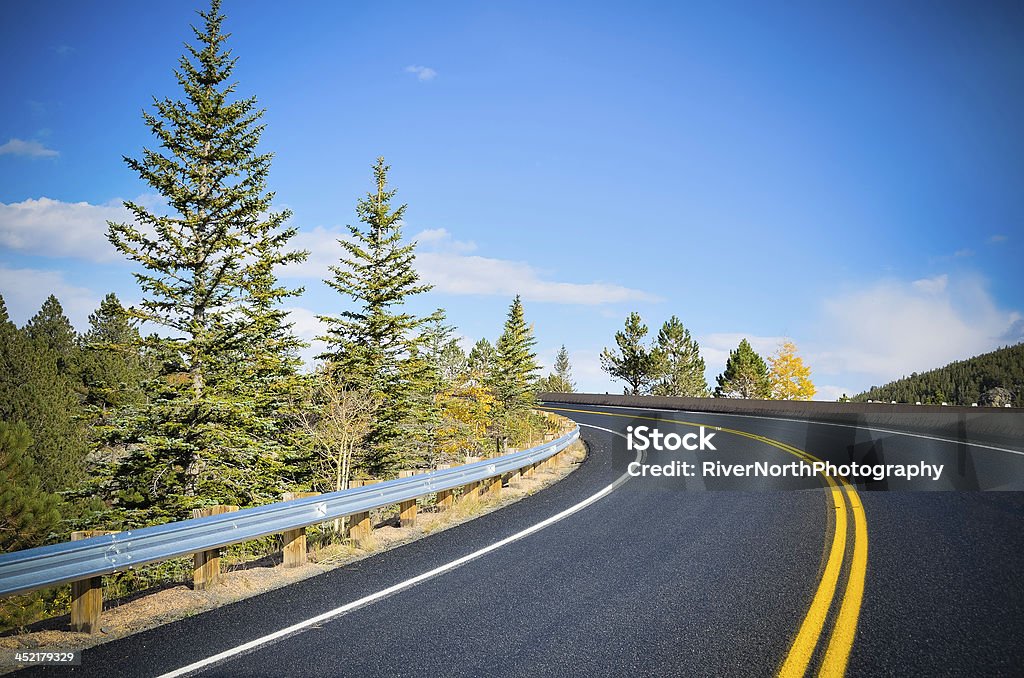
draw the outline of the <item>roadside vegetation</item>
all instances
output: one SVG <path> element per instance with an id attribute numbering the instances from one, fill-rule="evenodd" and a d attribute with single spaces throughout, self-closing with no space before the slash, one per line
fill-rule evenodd
<path id="1" fill-rule="evenodd" d="M 1024 344 L 1017 344 L 921 373 L 916 373 L 882 386 L 876 386 L 850 399 L 856 402 L 875 401 L 970 406 L 976 402 L 981 406 L 1005 406 L 1024 407 Z"/>
<path id="2" fill-rule="evenodd" d="M 279 268 L 309 256 L 289 245 L 297 230 L 266 185 L 273 155 L 259 150 L 263 113 L 254 97 L 238 98 L 219 0 L 212 1 L 177 67 L 179 98 L 157 98 L 143 117 L 154 143 L 124 162 L 168 205 L 166 213 L 127 201 L 132 223 L 109 223 L 108 239 L 134 267 L 141 303 L 127 308 L 111 293 L 89 318 L 89 329 L 79 335 L 53 295 L 24 327 L 14 326 L 0 297 L 0 550 L 10 551 L 67 540 L 74 529 L 122 530 L 192 517 L 192 510 L 222 503 L 247 507 L 277 501 L 288 491 L 336 491 L 357 479 L 388 479 L 407 469 L 429 469 L 536 443 L 548 432 L 545 418 L 532 411 L 537 390 L 572 390 L 571 366 L 564 346 L 550 375 L 539 380 L 534 334 L 520 297 L 511 300 L 504 325 L 465 352 L 441 309 L 427 316 L 413 315 L 406 302 L 431 291 L 415 271 L 416 246 L 401 231 L 405 205 L 398 204 L 383 157 L 373 163 L 368 193 L 356 202 L 357 222 L 340 242 L 342 254 L 325 283 L 337 292 L 337 307 L 324 316 L 326 349 L 313 372 L 305 371 L 298 353 L 304 346 L 295 333 L 284 306 L 304 292 L 280 283 Z M 67 588 L 0 601 L 0 627 L 17 626 L 67 606 Z M 125 593 L 163 577 L 181 576 L 172 562 L 152 569 Z"/>
<path id="3" fill-rule="evenodd" d="M 640 315 L 634 312 L 628 316 L 623 329 L 615 334 L 615 348 L 605 348 L 601 355 L 602 369 L 613 378 L 625 383 L 624 393 L 628 395 L 654 395 L 698 398 L 703 397 L 775 399 L 786 400 L 810 400 L 816 392 L 808 367 L 797 353 L 797 346 L 791 341 L 784 341 L 767 361 L 755 352 L 747 340 L 743 338 L 736 349 L 731 351 L 724 370 L 717 378 L 717 387 L 710 389 L 705 378 L 706 363 L 700 354 L 700 346 L 675 315 L 664 323 L 652 341 L 646 342 L 648 330 Z"/>

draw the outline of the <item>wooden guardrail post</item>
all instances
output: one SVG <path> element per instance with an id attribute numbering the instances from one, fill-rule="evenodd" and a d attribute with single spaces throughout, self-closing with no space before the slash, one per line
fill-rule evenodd
<path id="1" fill-rule="evenodd" d="M 414 498 L 399 503 L 399 519 L 401 527 L 412 527 L 416 524 L 417 508 L 417 500 Z M 407 478 L 416 475 L 416 471 L 412 470 L 403 470 L 399 472 L 399 478 Z"/>
<path id="2" fill-rule="evenodd" d="M 71 619 L 72 629 L 77 632 L 92 634 L 98 631 L 100 618 L 103 609 L 102 586 L 102 576 L 72 582 Z M 116 531 L 93 530 L 71 532 L 71 541 L 76 541 L 93 537 L 116 533 Z"/>
<path id="3" fill-rule="evenodd" d="M 307 534 L 306 527 L 290 530 L 283 532 L 283 567 L 288 568 L 300 567 L 307 563 Z M 319 492 L 284 492 L 282 496 L 282 501 L 287 501 L 319 495 Z"/>
<path id="4" fill-rule="evenodd" d="M 366 546 L 370 542 L 372 534 L 371 516 L 369 511 L 359 512 L 348 517 L 348 536 L 354 541 L 357 546 Z M 362 487 L 372 484 L 377 481 L 359 480 L 349 480 L 349 488 Z"/>
<path id="5" fill-rule="evenodd" d="M 462 492 L 459 503 L 478 499 L 480 495 L 480 482 L 473 482 L 462 486 Z M 467 456 L 465 458 L 465 464 L 470 464 L 478 462 L 482 460 L 482 457 L 478 456 Z"/>
<path id="6" fill-rule="evenodd" d="M 193 586 L 194 590 L 206 590 L 219 582 L 220 572 L 220 557 L 223 549 L 217 548 L 193 554 L 194 568 Z M 216 505 L 192 510 L 192 518 L 199 518 L 214 515 L 219 515 L 239 510 L 239 506 L 223 505 Z"/>
<path id="7" fill-rule="evenodd" d="M 489 486 L 488 490 L 490 495 L 497 497 L 501 495 L 502 487 L 502 475 L 498 475 L 494 476 L 488 480 Z"/>
<path id="8" fill-rule="evenodd" d="M 437 491 L 436 500 L 436 505 L 439 511 L 444 511 L 449 509 L 453 506 L 454 500 L 454 494 L 453 490 L 450 489 L 446 490 Z M 438 465 L 437 470 L 446 470 L 451 468 L 451 464 L 445 464 L 441 465 Z"/>

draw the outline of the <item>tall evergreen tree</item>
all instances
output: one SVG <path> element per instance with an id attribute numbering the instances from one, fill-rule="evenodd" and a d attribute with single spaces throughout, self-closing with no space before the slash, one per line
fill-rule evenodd
<path id="1" fill-rule="evenodd" d="M 502 333 L 496 344 L 493 367 L 487 384 L 494 398 L 494 406 L 492 410 L 492 431 L 498 452 L 503 452 L 510 439 L 516 440 L 529 430 L 529 410 L 535 402 L 535 384 L 538 367 L 533 349 L 536 342 L 531 326 L 526 323 L 523 304 L 518 294 L 510 306 Z"/>
<path id="2" fill-rule="evenodd" d="M 264 434 L 275 427 L 264 409 L 250 400 L 255 389 L 242 387 L 270 361 L 275 329 L 283 326 L 273 310 L 283 295 L 272 274 L 273 266 L 305 257 L 307 253 L 284 250 L 295 229 L 284 226 L 289 211 L 272 212 L 273 195 L 266 186 L 272 155 L 257 150 L 264 127 L 255 97 L 233 99 L 236 85 L 230 81 L 236 60 L 224 46 L 220 0 L 212 0 L 210 10 L 201 13 L 202 27 L 192 27 L 195 39 L 181 58 L 176 73 L 184 98 L 154 100 L 155 113 L 144 112 L 142 117 L 158 141 L 160 150 L 144 149 L 141 159 L 124 158 L 129 167 L 165 198 L 171 213 L 163 216 L 133 202 L 125 202 L 135 223 L 109 223 L 108 238 L 121 253 L 142 265 L 143 271 L 135 274 L 144 295 L 141 305 L 129 310 L 130 317 L 162 328 L 176 337 L 151 337 L 149 351 L 161 357 L 161 377 L 150 382 L 147 405 L 136 430 L 125 432 L 134 445 L 118 471 L 119 503 L 153 514 L 144 518 L 179 517 L 195 506 L 209 503 L 254 504 L 275 496 L 280 488 L 280 459 L 265 450 Z"/>
<path id="3" fill-rule="evenodd" d="M 389 473 L 399 460 L 399 450 L 395 444 L 412 412 L 416 382 L 422 379 L 427 366 L 416 354 L 422 343 L 420 331 L 430 317 L 420 318 L 404 310 L 405 302 L 411 297 L 427 291 L 432 287 L 422 283 L 414 267 L 415 243 L 403 244 L 401 226 L 406 204 L 392 209 L 391 202 L 397 191 L 388 189 L 387 174 L 390 169 L 381 156 L 374 166 L 375 189 L 357 203 L 357 215 L 363 226 L 348 226 L 350 238 L 338 241 L 346 252 L 339 264 L 331 267 L 333 278 L 324 282 L 355 304 L 336 315 L 318 316 L 327 325 L 327 334 L 319 338 L 327 344 L 328 350 L 318 357 L 332 361 L 348 387 L 365 389 L 381 402 L 375 421 L 365 440 L 370 452 L 367 456 L 370 473 Z"/>
<path id="4" fill-rule="evenodd" d="M 677 316 L 673 315 L 659 330 L 655 346 L 657 362 L 657 378 L 652 389 L 653 395 L 688 397 L 704 397 L 708 395 L 708 388 L 705 376 L 705 363 L 700 354 L 699 344 L 692 337 Z"/>
<path id="5" fill-rule="evenodd" d="M 626 382 L 625 395 L 641 395 L 649 393 L 655 375 L 657 364 L 657 357 L 643 345 L 643 341 L 649 330 L 643 323 L 639 314 L 632 312 L 626 319 L 624 330 L 615 333 L 615 339 L 617 346 L 616 352 L 605 347 L 600 357 L 602 369 L 612 377 Z"/>
<path id="6" fill-rule="evenodd" d="M 32 440 L 28 450 L 45 492 L 58 492 L 68 490 L 80 481 L 86 450 L 85 437 L 81 420 L 79 399 L 68 376 L 59 371 L 58 353 L 52 346 L 49 333 L 41 328 L 49 323 L 35 322 L 36 340 L 31 339 L 10 321 L 2 297 L 0 297 L 0 420 L 24 423 L 30 431 Z"/>
<path id="7" fill-rule="evenodd" d="M 124 309 L 115 293 L 110 293 L 105 297 L 96 311 L 89 316 L 89 329 L 80 338 L 80 371 L 84 394 L 84 405 L 96 416 L 105 416 L 107 412 L 126 405 L 140 403 L 144 400 L 143 384 L 147 377 L 147 369 L 139 348 L 142 342 L 139 333 L 130 323 Z"/>
<path id="8" fill-rule="evenodd" d="M 556 355 L 552 371 L 544 378 L 539 381 L 537 390 L 540 392 L 569 393 L 574 392 L 575 384 L 572 380 L 571 366 L 568 351 L 563 344 Z"/>
<path id="9" fill-rule="evenodd" d="M 525 322 L 524 307 L 518 294 L 510 306 L 502 334 L 495 345 L 495 369 L 492 375 L 492 384 L 497 404 L 503 412 L 515 414 L 520 413 L 532 407 L 534 400 L 533 386 L 538 368 L 536 361 L 536 353 L 532 350 L 536 343 L 532 328 Z"/>
<path id="10" fill-rule="evenodd" d="M 717 377 L 718 385 L 714 392 L 715 397 L 742 398 L 753 398 L 766 399 L 771 397 L 771 386 L 767 366 L 764 361 L 752 348 L 746 339 L 742 339 L 737 349 L 731 352 L 726 364 L 725 371 Z"/>
<path id="11" fill-rule="evenodd" d="M 52 293 L 44 302 L 39 312 L 29 320 L 23 330 L 26 336 L 44 350 L 51 352 L 59 374 L 65 375 L 74 383 L 77 379 L 78 359 L 77 334 L 70 321 L 65 315 L 58 299 Z"/>
<path id="12" fill-rule="evenodd" d="M 494 347 L 487 338 L 482 338 L 475 343 L 467 358 L 467 368 L 474 379 L 482 380 L 489 383 L 491 381 L 495 366 L 496 356 Z"/>
<path id="13" fill-rule="evenodd" d="M 27 426 L 21 423 L 13 424 L 0 420 L 0 552 L 8 552 L 40 545 L 44 543 L 57 526 L 60 518 L 59 511 L 60 501 L 58 496 L 47 491 L 42 487 L 39 475 L 30 456 L 27 451 L 31 442 L 31 436 Z"/>

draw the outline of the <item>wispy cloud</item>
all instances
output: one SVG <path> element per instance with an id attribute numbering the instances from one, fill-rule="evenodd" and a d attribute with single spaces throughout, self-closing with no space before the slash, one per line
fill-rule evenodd
<path id="1" fill-rule="evenodd" d="M 43 197 L 9 204 L 0 203 L 0 245 L 9 249 L 36 255 L 78 258 L 103 263 L 117 259 L 118 255 L 106 238 L 107 220 L 122 222 L 131 221 L 131 216 L 119 200 L 100 205 L 94 205 L 87 202 L 70 203 Z"/>
<path id="2" fill-rule="evenodd" d="M 437 77 L 437 71 L 429 67 L 416 65 L 410 65 L 404 69 L 406 73 L 414 74 L 418 81 L 425 82 L 430 81 Z"/>
<path id="3" fill-rule="evenodd" d="M 829 348 L 813 355 L 813 364 L 827 374 L 860 374 L 880 384 L 909 374 L 934 368 L 997 348 L 1017 329 L 1021 328 L 1021 314 L 1016 311 L 999 308 L 980 277 L 955 277 L 943 274 L 929 278 L 908 282 L 893 280 L 880 282 L 869 287 L 835 296 L 825 300 L 819 327 L 824 328 L 816 343 Z"/>
<path id="4" fill-rule="evenodd" d="M 475 243 L 457 240 L 445 229 L 427 229 L 419 232 L 411 239 L 419 243 L 414 264 L 425 283 L 433 284 L 436 292 L 457 295 L 510 297 L 519 294 L 527 301 L 588 305 L 598 305 L 628 302 L 647 302 L 660 301 L 658 297 L 643 291 L 605 282 L 576 283 L 551 280 L 528 263 L 468 254 L 476 250 Z M 313 279 L 330 278 L 329 266 L 337 264 L 344 251 L 337 241 L 348 237 L 348 231 L 339 227 L 318 227 L 309 231 L 301 231 L 290 243 L 297 248 L 309 250 L 311 255 L 308 261 L 284 267 L 282 277 Z"/>
<path id="5" fill-rule="evenodd" d="M 990 244 L 996 244 L 1004 242 L 1008 240 L 1008 236 L 1001 234 L 994 234 L 988 238 L 987 242 Z"/>
<path id="6" fill-rule="evenodd" d="M 99 306 L 100 295 L 89 289 L 68 283 L 60 271 L 25 268 L 10 268 L 0 265 L 0 290 L 11 318 L 16 324 L 22 325 L 38 311 L 47 297 L 52 293 L 60 301 L 65 313 L 75 327 L 81 331 L 87 327 L 89 314 Z"/>
<path id="7" fill-rule="evenodd" d="M 53 149 L 48 148 L 38 141 L 32 140 L 28 141 L 16 138 L 11 138 L 8 142 L 0 146 L 0 155 L 9 155 L 33 157 L 55 157 L 59 156 L 59 152 Z"/>

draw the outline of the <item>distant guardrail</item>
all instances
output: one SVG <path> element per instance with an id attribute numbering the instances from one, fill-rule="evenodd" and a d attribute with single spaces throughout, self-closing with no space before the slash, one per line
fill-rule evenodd
<path id="1" fill-rule="evenodd" d="M 305 528 L 345 517 L 367 517 L 370 510 L 398 504 L 403 506 L 403 517 L 410 501 L 414 512 L 416 498 L 435 493 L 448 493 L 458 487 L 476 488 L 487 479 L 500 481 L 505 474 L 520 472 L 526 473 L 551 460 L 579 438 L 579 427 L 574 427 L 569 433 L 536 447 L 454 467 L 325 494 L 320 494 L 252 508 L 221 507 L 229 512 L 122 532 L 111 533 L 0 555 L 0 597 L 46 588 L 70 582 L 88 581 L 73 594 L 72 625 L 81 630 L 90 630 L 97 620 L 103 599 L 93 600 L 76 616 L 75 603 L 89 595 L 98 596 L 99 577 L 178 557 L 196 554 L 197 584 L 201 562 L 218 557 L 220 548 L 270 535 L 285 533 L 286 565 L 288 548 L 301 545 L 301 561 L 305 562 Z"/>

